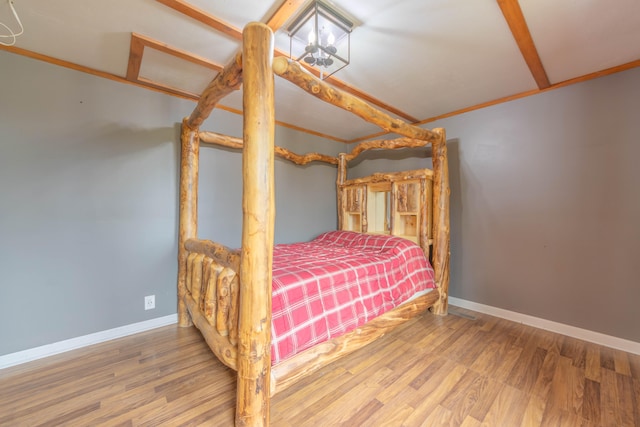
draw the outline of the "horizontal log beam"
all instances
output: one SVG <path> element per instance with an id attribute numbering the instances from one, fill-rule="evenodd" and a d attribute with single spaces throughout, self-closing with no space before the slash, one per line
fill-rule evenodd
<path id="1" fill-rule="evenodd" d="M 208 240 L 194 239 L 187 239 L 184 245 L 186 250 L 190 253 L 194 253 L 203 254 L 222 266 L 238 272 L 240 267 L 240 251 L 236 249 L 232 249 L 220 244 Z"/>
<path id="2" fill-rule="evenodd" d="M 429 141 L 411 138 L 399 138 L 391 140 L 376 140 L 363 142 L 359 144 L 348 154 L 345 157 L 347 161 L 351 161 L 364 151 L 375 149 L 390 149 L 413 148 L 423 147 L 429 144 Z"/>
<path id="3" fill-rule="evenodd" d="M 201 143 L 218 145 L 224 147 L 242 150 L 243 148 L 243 143 L 242 138 L 226 135 L 214 132 L 206 131 L 200 131 L 199 136 Z"/>
<path id="4" fill-rule="evenodd" d="M 303 70 L 299 63 L 284 57 L 278 57 L 273 60 L 273 69 L 276 74 L 290 81 L 323 101 L 352 112 L 368 122 L 374 124 L 387 131 L 396 133 L 403 136 L 432 142 L 437 140 L 438 136 L 429 130 L 413 126 L 399 119 L 395 119 L 389 115 L 378 110 L 355 96 L 334 87 Z"/>
<path id="5" fill-rule="evenodd" d="M 275 146 L 274 151 L 275 155 L 290 161 L 298 165 L 305 165 L 313 161 L 320 161 L 331 164 L 338 165 L 338 159 L 334 157 L 318 153 L 309 153 L 302 155 L 297 154 L 283 147 Z M 243 142 L 241 138 L 221 134 L 213 132 L 200 132 L 199 136 L 201 143 L 213 144 L 230 148 L 239 149 L 243 149 Z"/>
<path id="6" fill-rule="evenodd" d="M 433 179 L 434 172 L 429 169 L 421 169 L 417 170 L 413 170 L 397 172 L 381 173 L 375 173 L 369 176 L 362 178 L 356 178 L 344 181 L 343 186 L 347 186 L 365 183 L 370 184 L 372 183 L 396 181 L 404 180 L 426 178 L 429 180 Z"/>
<path id="7" fill-rule="evenodd" d="M 319 161 L 334 165 L 338 165 L 338 158 L 319 153 L 313 152 L 302 155 L 297 154 L 286 149 L 275 145 L 274 150 L 275 154 L 279 157 L 290 161 L 298 165 L 305 165 L 311 162 L 315 161 Z"/>
<path id="8" fill-rule="evenodd" d="M 391 140 L 379 140 L 362 142 L 355 147 L 350 153 L 345 155 L 346 162 L 351 161 L 363 152 L 375 149 L 387 149 L 389 150 L 407 148 L 416 148 L 425 147 L 430 142 L 418 139 L 405 137 Z M 275 154 L 292 162 L 299 165 L 304 165 L 313 161 L 320 161 L 331 164 L 338 165 L 338 158 L 318 153 L 307 153 L 303 155 L 298 154 L 282 147 L 275 146 Z M 199 139 L 201 143 L 213 144 L 229 148 L 238 149 L 243 149 L 243 142 L 241 138 L 231 136 L 209 131 L 201 131 L 199 134 Z"/>
<path id="9" fill-rule="evenodd" d="M 200 96 L 198 103 L 186 122 L 187 126 L 192 129 L 197 129 L 207 118 L 217 103 L 227 95 L 234 91 L 239 89 L 242 84 L 242 53 L 237 53 L 232 60 L 210 83 Z"/>

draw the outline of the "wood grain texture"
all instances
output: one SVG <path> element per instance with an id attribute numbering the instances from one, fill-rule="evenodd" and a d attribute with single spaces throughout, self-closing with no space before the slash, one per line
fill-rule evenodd
<path id="1" fill-rule="evenodd" d="M 208 320 L 199 309 L 198 304 L 189 294 L 184 299 L 195 325 L 200 331 L 210 348 L 222 363 L 235 370 L 238 365 L 237 360 L 238 358 L 236 346 L 231 344 L 227 338 L 222 335 L 216 329 L 211 328 Z"/>
<path id="2" fill-rule="evenodd" d="M 343 230 L 344 224 L 344 211 L 345 209 L 343 197 L 343 187 L 345 182 L 347 178 L 347 162 L 345 153 L 340 153 L 338 156 L 338 164 L 336 180 L 337 213 L 338 221 L 338 230 Z"/>
<path id="3" fill-rule="evenodd" d="M 136 37 L 136 33 L 132 33 L 130 41 L 130 49 L 128 62 L 126 76 L 127 80 L 135 81 L 138 79 L 141 66 L 144 49 L 145 46 L 142 38 Z"/>
<path id="4" fill-rule="evenodd" d="M 240 29 L 182 0 L 157 0 L 157 1 L 206 25 L 230 37 L 238 40 L 242 40 L 242 33 Z M 349 85 L 331 75 L 327 81 L 345 91 L 365 100 L 410 122 L 417 122 L 418 119 L 399 109 L 383 102 L 369 94 Z M 268 20 L 267 25 L 275 32 L 291 15 L 297 11 L 298 7 L 304 3 L 300 0 L 286 0 L 274 13 Z M 290 53 L 279 49 L 274 49 L 275 56 L 288 57 Z M 305 68 L 317 77 L 321 74 L 318 70 L 305 64 Z"/>
<path id="5" fill-rule="evenodd" d="M 438 291 L 435 290 L 427 294 L 386 313 L 349 333 L 315 346 L 292 357 L 272 367 L 273 387 L 272 393 L 280 392 L 306 376 L 329 363 L 355 351 L 369 344 L 387 333 L 394 328 L 421 313 L 433 305 L 439 296 Z"/>
<path id="6" fill-rule="evenodd" d="M 429 130 L 413 126 L 399 119 L 395 119 L 387 114 L 376 109 L 366 102 L 355 96 L 338 88 L 334 87 L 303 70 L 299 63 L 284 57 L 274 58 L 274 72 L 280 76 L 295 84 L 317 98 L 353 113 L 365 120 L 378 126 L 388 132 L 393 132 L 409 138 L 419 139 L 432 142 L 436 140 L 437 136 Z"/>
<path id="7" fill-rule="evenodd" d="M 212 327 L 215 326 L 215 321 L 217 318 L 218 301 L 217 294 L 217 283 L 219 274 L 226 268 L 222 265 L 215 263 L 212 258 L 208 258 L 206 265 L 207 270 L 203 278 L 203 287 L 206 288 L 198 305 L 202 313 Z"/>
<path id="8" fill-rule="evenodd" d="M 280 69 L 285 73 L 298 65 L 285 61 L 286 69 L 279 65 L 273 66 L 273 34 L 267 25 L 252 23 L 245 28 L 243 35 L 243 50 L 208 86 L 190 117 L 183 122 L 183 140 L 199 140 L 198 128 L 221 98 L 244 83 L 243 100 L 244 121 L 242 141 L 213 133 L 210 138 L 220 144 L 243 149 L 243 229 L 239 268 L 222 265 L 218 260 L 231 258 L 234 254 L 222 246 L 197 240 L 195 234 L 179 242 L 182 252 L 186 251 L 185 241 L 200 252 L 189 254 L 186 264 L 185 290 L 180 295 L 180 303 L 187 306 L 192 319 L 214 352 L 227 366 L 238 370 L 235 425 L 260 426 L 269 425 L 272 382 L 270 358 L 271 272 L 275 210 L 273 185 L 274 135 L 274 116 L 273 71 Z M 421 200 L 427 196 L 426 175 L 423 171 L 421 180 L 400 185 L 393 193 L 397 198 L 391 202 L 404 217 L 394 222 L 402 225 L 402 233 L 417 238 L 425 234 L 417 230 L 426 228 L 426 216 L 418 214 L 425 204 L 437 207 L 438 213 L 433 215 L 435 241 L 447 249 L 433 252 L 442 263 L 434 262 L 439 290 L 390 312 L 350 334 L 300 354 L 274 371 L 273 380 L 283 389 L 323 366 L 375 340 L 391 329 L 437 301 L 436 314 L 446 314 L 448 276 L 448 172 L 446 160 L 446 140 L 442 129 L 433 132 L 406 124 L 375 109 L 359 99 L 331 87 L 307 74 L 298 72 L 290 75 L 310 84 L 310 93 L 319 93 L 327 100 L 389 130 L 393 130 L 409 138 L 360 145 L 357 149 L 409 146 L 423 146 L 427 140 L 434 143 L 434 176 L 439 179 L 433 202 Z M 345 204 L 359 211 L 357 227 L 363 232 L 368 231 L 367 202 L 368 192 L 365 184 L 346 193 L 357 197 Z M 192 193 L 187 207 L 197 206 L 197 192 Z M 423 405 L 422 411 L 432 411 L 437 405 Z M 197 155 L 186 167 L 197 168 Z M 464 371 L 460 369 L 449 376 L 462 375 Z M 385 378 L 386 372 L 381 371 L 380 382 Z M 448 409 L 443 408 L 443 414 L 452 415 Z M 205 263 L 205 250 L 211 253 Z M 510 367 L 508 362 L 502 369 L 506 372 Z M 508 354 L 513 361 L 516 357 L 514 352 Z M 293 157 L 287 151 L 285 157 Z"/>
<path id="9" fill-rule="evenodd" d="M 570 338 L 511 322 L 501 322 L 490 316 L 450 306 L 450 315 L 445 317 L 422 313 L 367 346 L 323 367 L 272 398 L 271 423 L 275 426 L 302 427 L 324 425 L 319 420 L 334 420 L 333 425 L 349 427 L 356 425 L 371 426 L 438 425 L 437 421 L 456 426 L 504 425 L 525 427 L 578 425 L 585 426 L 639 426 L 640 372 L 632 368 L 629 376 L 599 365 L 599 380 L 586 379 L 587 367 L 576 366 L 575 360 L 548 349 L 550 342 L 558 342 L 561 349 Z M 0 371 L 0 425 L 14 426 L 51 425 L 221 425 L 234 425 L 236 373 L 215 358 L 199 332 L 194 328 L 180 328 L 172 325 L 6 369 Z M 535 388 L 520 387 L 518 380 L 499 381 L 491 371 L 480 372 L 472 366 L 477 358 L 491 359 L 494 350 L 480 344 L 486 341 L 504 343 L 503 354 L 520 353 L 511 372 L 525 372 L 532 359 L 544 353 L 545 364 L 534 372 L 533 384 L 550 373 L 549 382 L 558 384 L 563 378 L 572 377 L 560 393 L 537 393 Z M 562 410 L 566 396 L 577 396 L 583 377 L 585 381 L 581 403 L 573 402 L 572 407 L 581 407 L 579 412 Z M 471 358 L 459 355 L 460 349 L 478 345 L 481 351 Z M 599 354 L 604 347 L 581 341 L 587 354 Z M 627 359 L 633 368 L 640 356 L 620 352 L 619 359 Z M 558 364 L 561 356 L 567 360 Z M 423 416 L 413 415 L 418 410 Z"/>
<path id="10" fill-rule="evenodd" d="M 301 7 L 305 2 L 305 0 L 285 0 L 271 16 L 266 23 L 271 29 L 274 33 L 280 29 Z"/>
<path id="11" fill-rule="evenodd" d="M 368 199 L 368 193 L 366 185 L 360 187 L 361 201 L 361 220 L 360 218 L 361 225 L 361 233 L 368 233 L 368 217 L 367 213 Z"/>
<path id="12" fill-rule="evenodd" d="M 184 247 L 191 253 L 197 253 L 205 255 L 224 267 L 229 267 L 236 271 L 239 271 L 240 259 L 240 251 L 237 249 L 232 249 L 218 243 L 208 240 L 204 240 L 193 238 L 185 240 Z"/>
<path id="13" fill-rule="evenodd" d="M 527 24 L 519 4 L 517 0 L 498 0 L 498 3 L 511 31 L 539 89 L 544 89 L 549 87 L 550 83 L 531 35 Z"/>
<path id="14" fill-rule="evenodd" d="M 196 254 L 192 259 L 190 253 L 188 260 L 188 275 L 190 271 L 190 281 L 191 285 L 187 287 L 190 292 L 192 297 L 195 301 L 199 301 L 202 289 L 203 279 L 203 264 L 205 256 L 202 254 Z"/>
<path id="15" fill-rule="evenodd" d="M 434 172 L 433 183 L 433 236 L 434 240 L 432 260 L 437 285 L 440 291 L 440 300 L 434 308 L 434 313 L 442 315 L 447 314 L 449 280 L 450 274 L 450 190 L 445 129 L 439 128 L 432 131 L 438 135 L 437 141 L 433 142 L 433 168 Z"/>
<path id="16" fill-rule="evenodd" d="M 271 356 L 270 350 L 271 332 L 272 265 L 275 218 L 274 175 L 274 136 L 275 132 L 274 111 L 274 79 L 272 67 L 273 49 L 273 33 L 265 24 L 251 23 L 243 31 L 243 109 L 244 113 L 243 128 L 243 139 L 244 143 L 242 168 L 243 182 L 243 221 L 241 246 L 238 346 L 238 370 L 236 416 L 236 426 L 269 426 L 269 411 Z"/>
<path id="17" fill-rule="evenodd" d="M 229 335 L 229 325 L 230 313 L 232 305 L 238 306 L 238 301 L 233 301 L 231 297 L 231 285 L 236 276 L 236 272 L 228 268 L 224 268 L 217 277 L 216 286 L 217 305 L 216 318 L 216 329 L 219 335 L 226 337 Z"/>
<path id="18" fill-rule="evenodd" d="M 239 287 L 237 270 L 218 263 L 213 259 L 201 253 L 194 252 L 189 254 L 187 258 L 186 291 L 183 301 L 189 310 L 190 317 L 206 339 L 215 355 L 229 367 L 237 370 L 237 349 L 239 306 Z"/>
<path id="19" fill-rule="evenodd" d="M 421 125 L 457 115 L 541 93 L 632 69 L 640 66 L 640 60 L 635 60 L 627 63 L 604 69 L 581 76 L 556 83 L 545 89 L 531 90 L 448 112 L 437 116 L 429 117 L 419 121 L 400 111 L 394 111 L 393 107 L 389 106 L 374 98 L 369 99 L 365 93 L 352 88 L 332 77 L 326 80 L 339 87 L 383 109 L 406 119 L 416 125 Z M 14 46 L 6 46 L 0 45 L 0 50 L 9 52 L 55 65 L 89 74 L 121 83 L 129 84 L 185 99 L 198 101 L 199 95 L 146 80 L 131 81 L 124 77 L 67 61 Z M 385 131 L 366 135 L 348 140 L 331 135 L 324 134 L 287 123 L 276 121 L 278 125 L 286 127 L 310 134 L 345 143 L 356 143 L 385 135 L 390 132 Z M 239 110 L 225 106 L 219 104 L 218 108 L 237 114 L 243 114 Z"/>
<path id="20" fill-rule="evenodd" d="M 225 67 L 209 84 L 202 93 L 195 108 L 187 120 L 187 125 L 193 129 L 197 129 L 206 120 L 213 109 L 219 101 L 232 92 L 239 89 L 242 84 L 242 54 L 238 53 L 234 57 Z"/>
<path id="21" fill-rule="evenodd" d="M 347 161 L 351 161 L 363 152 L 374 149 L 385 149 L 389 150 L 407 148 L 416 148 L 423 147 L 429 144 L 429 141 L 411 138 L 396 138 L 398 139 L 386 140 L 387 139 L 379 140 L 367 141 L 357 144 L 346 156 Z"/>
<path id="22" fill-rule="evenodd" d="M 250 334 L 264 333 L 271 309 L 263 303 L 270 300 L 270 294 L 256 294 L 256 285 L 270 269 L 260 268 L 264 263 L 260 249 L 267 242 L 258 239 L 267 227 L 264 222 L 269 220 L 270 210 L 263 211 L 270 203 L 262 187 L 274 178 L 257 167 L 264 164 L 264 156 L 270 156 L 266 163 L 273 162 L 273 141 L 265 146 L 263 139 L 268 136 L 259 126 L 273 119 L 273 111 L 265 113 L 268 106 L 255 104 L 252 100 L 261 98 L 260 94 L 251 92 L 246 75 L 245 82 L 245 111 L 255 110 L 262 115 L 254 120 L 246 113 L 244 141 L 248 141 L 252 138 L 264 144 L 253 148 L 255 159 L 247 155 L 252 149 L 248 142 L 244 143 L 238 138 L 212 133 L 199 133 L 200 137 L 224 146 L 243 149 L 243 176 L 245 185 L 243 203 L 244 221 L 252 220 L 255 224 L 244 223 L 242 249 L 240 253 L 240 304 L 228 296 L 232 293 L 229 287 L 231 276 L 219 271 L 216 282 L 215 323 L 209 310 L 214 304 L 203 303 L 205 318 L 215 325 L 215 331 L 203 322 L 196 323 L 210 343 L 214 343 L 213 352 L 217 354 L 226 349 L 220 349 L 235 324 L 230 312 L 238 316 L 238 335 L 230 337 L 230 341 L 239 343 L 237 364 L 225 363 L 241 371 L 244 367 L 250 374 L 238 374 L 238 388 L 237 423 L 241 425 L 262 425 L 268 418 L 268 399 L 260 395 L 266 390 L 277 391 L 270 383 L 272 376 L 264 377 L 268 369 L 261 361 L 269 349 L 269 337 L 257 339 L 245 332 L 244 338 L 250 342 L 242 352 L 243 324 L 254 324 Z M 440 300 L 440 293 L 436 291 L 410 304 L 391 312 L 351 334 L 316 347 L 290 360 L 274 369 L 273 382 L 278 385 L 278 390 L 288 387 L 309 373 L 371 342 L 399 324 Z M 403 213 L 414 215 L 412 228 L 416 238 L 429 233 L 416 231 L 427 227 L 427 215 L 419 215 L 423 203 L 433 207 L 432 201 L 422 201 L 428 194 L 425 181 L 436 174 L 428 169 L 376 175 L 368 178 L 372 184 L 417 178 L 393 193 L 400 199 L 393 202 Z M 369 221 L 363 207 L 367 205 L 366 185 L 348 189 L 345 193 L 349 199 L 343 204 L 354 213 L 359 212 L 358 229 L 366 233 Z M 189 249 L 206 254 L 218 262 L 230 264 L 229 259 L 236 254 L 216 243 L 190 239 L 187 245 Z M 397 148 L 401 146 L 424 146 L 427 142 L 406 138 L 360 145 L 359 150 L 374 148 Z M 189 291 L 193 293 L 194 286 L 202 286 L 202 261 L 202 255 L 190 256 L 190 272 Z M 207 301 L 211 300 L 211 283 L 204 293 Z M 346 155 L 341 155 L 344 171 L 346 178 Z M 245 62 L 256 60 L 244 51 Z M 251 307 L 243 306 L 243 299 L 251 301 Z M 255 257 L 247 263 L 242 262 L 249 255 Z M 254 91 L 262 89 L 256 80 Z M 257 178 L 251 183 L 249 174 L 254 174 Z M 446 167 L 446 150 L 439 155 L 444 158 Z M 425 252 L 428 256 L 428 242 L 423 242 L 427 248 Z M 272 256 L 270 248 L 264 256 Z M 261 207 L 262 215 L 256 214 Z M 187 299 L 188 305 L 196 307 Z M 420 227 L 416 224 L 420 216 Z M 442 167 L 442 161 L 435 166 Z M 250 203 L 252 208 L 248 216 Z"/>
<path id="23" fill-rule="evenodd" d="M 204 24 L 205 24 L 231 38 L 241 41 L 242 39 L 242 31 L 238 28 L 228 23 L 205 11 L 196 7 L 189 3 L 183 0 L 155 0 L 157 1 Z"/>
<path id="24" fill-rule="evenodd" d="M 434 233 L 433 226 L 434 209 L 436 202 L 433 196 L 433 183 L 434 171 L 427 169 L 414 170 L 388 173 L 376 173 L 365 177 L 347 180 L 341 177 L 345 174 L 338 170 L 337 187 L 338 224 L 340 230 L 388 234 L 405 238 L 413 241 L 420 245 L 426 257 L 430 259 Z M 380 192 L 385 192 L 384 199 L 380 202 Z M 369 196 L 373 197 L 373 203 L 366 202 Z M 345 160 L 347 155 L 341 154 L 340 159 Z M 440 162 L 435 166 L 441 166 Z"/>
<path id="25" fill-rule="evenodd" d="M 376 149 L 388 149 L 386 150 L 409 148 L 417 148 L 426 146 L 430 142 L 411 138 L 399 138 L 391 140 L 383 140 L 367 141 L 359 144 L 350 152 L 344 155 L 347 162 L 354 160 L 357 156 L 366 151 Z M 279 157 L 286 159 L 298 165 L 304 165 L 313 161 L 321 161 L 326 163 L 338 165 L 338 158 L 318 153 L 308 153 L 300 155 L 282 147 L 275 146 L 275 154 Z M 200 142 L 236 149 L 242 149 L 243 145 L 242 139 L 209 131 L 201 131 L 199 134 Z"/>
<path id="26" fill-rule="evenodd" d="M 298 165 L 305 165 L 314 161 L 320 161 L 331 164 L 337 165 L 339 160 L 335 157 L 313 152 L 300 155 L 282 147 L 276 146 L 274 148 L 275 155 L 290 161 Z M 208 131 L 204 131 L 199 133 L 200 141 L 203 143 L 207 143 L 235 149 L 243 149 L 243 142 L 241 138 L 230 136 Z"/>
<path id="27" fill-rule="evenodd" d="M 415 170 L 410 170 L 397 172 L 375 173 L 366 177 L 350 179 L 344 182 L 344 186 L 357 185 L 365 183 L 374 183 L 390 181 L 392 182 L 396 181 L 400 181 L 425 178 L 430 180 L 433 179 L 434 173 L 431 169 L 419 169 Z"/>
<path id="28" fill-rule="evenodd" d="M 178 301 L 178 323 L 182 326 L 191 326 L 191 321 L 184 300 L 187 289 L 187 259 L 188 253 L 184 246 L 186 240 L 197 237 L 197 202 L 199 155 L 199 144 L 197 131 L 188 126 L 185 119 L 182 124 L 181 133 L 181 151 L 179 201 L 179 224 L 178 247 L 178 281 L 177 285 Z"/>
<path id="29" fill-rule="evenodd" d="M 422 204 L 419 214 L 418 222 L 420 226 L 419 230 L 417 231 L 418 241 L 427 259 L 431 260 L 430 245 L 432 241 L 433 231 L 432 225 L 433 211 L 432 205 L 427 202 Z M 419 179 L 419 200 L 424 201 L 433 201 L 433 180 L 425 178 Z"/>
<path id="30" fill-rule="evenodd" d="M 131 33 L 131 37 L 129 59 L 127 68 L 126 79 L 132 83 L 157 90 L 161 92 L 197 101 L 200 97 L 199 93 L 190 92 L 186 90 L 168 85 L 159 81 L 140 76 L 140 71 L 146 48 L 150 48 L 212 70 L 214 72 L 218 72 L 222 70 L 223 66 L 202 56 L 194 54 L 159 41 L 136 33 Z M 239 113 L 239 111 L 226 107 L 222 107 L 229 111 Z"/>
<path id="31" fill-rule="evenodd" d="M 169 45 L 160 41 L 154 39 L 137 33 L 131 33 L 130 52 L 126 78 L 129 80 L 135 81 L 139 80 L 139 73 L 145 48 L 150 48 L 212 70 L 218 72 L 222 70 L 223 66 L 206 58 Z"/>

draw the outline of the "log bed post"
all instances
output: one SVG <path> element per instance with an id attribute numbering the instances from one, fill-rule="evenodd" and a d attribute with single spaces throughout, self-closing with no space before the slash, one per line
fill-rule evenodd
<path id="1" fill-rule="evenodd" d="M 275 213 L 274 190 L 274 78 L 272 69 L 273 47 L 273 35 L 269 27 L 260 23 L 249 23 L 243 33 L 243 109 L 244 113 L 243 130 L 244 141 L 242 171 L 243 175 L 243 221 L 240 269 L 239 329 L 238 340 L 238 366 L 236 417 L 236 426 L 268 426 L 269 420 L 271 357 L 270 353 L 271 333 L 271 315 L 272 263 Z"/>
<path id="2" fill-rule="evenodd" d="M 338 156 L 338 165 L 336 185 L 337 204 L 338 222 L 338 230 L 343 230 L 343 221 L 342 192 L 342 186 L 346 180 L 347 174 L 347 153 L 340 153 Z"/>
<path id="3" fill-rule="evenodd" d="M 187 119 L 183 119 L 181 131 L 181 164 L 179 198 L 180 197 L 178 249 L 178 325 L 182 327 L 192 326 L 192 322 L 184 300 L 186 289 L 187 251 L 184 245 L 186 240 L 197 237 L 197 210 L 199 146 L 198 130 L 188 126 Z"/>
<path id="4" fill-rule="evenodd" d="M 448 288 L 449 284 L 450 234 L 449 202 L 450 194 L 446 139 L 446 134 L 443 128 L 432 129 L 438 136 L 437 140 L 432 143 L 433 153 L 432 157 L 434 174 L 433 203 L 433 219 L 434 235 L 433 264 L 436 282 L 440 292 L 439 300 L 433 307 L 433 313 L 439 315 L 446 315 L 448 311 Z"/>

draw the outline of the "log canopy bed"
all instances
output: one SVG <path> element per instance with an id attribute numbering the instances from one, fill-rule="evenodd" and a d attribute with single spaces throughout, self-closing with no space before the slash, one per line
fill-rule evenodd
<path id="1" fill-rule="evenodd" d="M 425 130 L 393 118 L 353 96 L 332 87 L 301 69 L 300 65 L 284 57 L 273 58 L 273 34 L 264 24 L 251 23 L 243 30 L 243 48 L 205 90 L 192 114 L 182 122 L 181 144 L 178 297 L 178 323 L 183 327 L 196 325 L 215 355 L 227 366 L 237 371 L 236 425 L 268 425 L 270 396 L 324 365 L 369 343 L 397 325 L 430 308 L 434 314 L 446 315 L 449 274 L 449 191 L 446 141 L 444 129 Z M 274 145 L 274 73 L 288 80 L 317 97 L 349 111 L 389 132 L 401 135 L 399 139 L 362 142 L 349 153 L 333 157 L 315 153 L 299 155 Z M 322 234 L 311 242 L 274 246 L 274 154 L 298 164 L 321 161 L 337 165 L 338 230 Z M 199 148 L 201 142 L 243 149 L 243 219 L 241 247 L 238 251 L 197 237 L 197 197 Z M 381 173 L 359 179 L 347 180 L 347 163 L 365 150 L 422 147 L 432 143 L 433 171 L 427 169 L 395 173 Z M 218 101 L 242 85 L 243 89 L 243 139 L 198 130 Z M 299 316 L 293 312 L 315 312 L 324 310 L 330 313 L 323 323 L 286 325 Z M 335 272 L 338 277 L 325 282 L 311 275 L 315 268 L 323 277 Z M 307 296 L 319 288 L 330 289 L 331 296 Z M 345 276 L 354 276 L 359 289 L 347 288 Z M 355 298 L 357 307 L 347 309 L 342 305 Z M 365 270 L 377 280 L 363 279 Z M 373 288 L 371 295 L 364 295 L 362 288 Z M 356 312 L 351 318 L 342 315 L 346 311 Z M 291 329 L 304 332 L 293 337 Z M 327 263 L 318 265 L 318 260 L 327 258 Z"/>

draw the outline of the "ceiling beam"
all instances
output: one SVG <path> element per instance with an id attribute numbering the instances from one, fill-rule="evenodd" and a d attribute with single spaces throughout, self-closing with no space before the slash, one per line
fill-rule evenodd
<path id="1" fill-rule="evenodd" d="M 526 97 L 539 94 L 564 87 L 621 72 L 640 67 L 640 59 L 598 71 L 556 83 L 544 89 L 534 89 L 482 103 L 456 110 L 436 116 L 424 119 L 415 125 L 422 125 L 446 118 L 455 116 L 507 102 Z M 355 143 L 372 139 L 388 134 L 389 132 L 383 131 L 348 140 L 347 143 Z"/>
<path id="2" fill-rule="evenodd" d="M 154 90 L 155 91 L 191 100 L 197 100 L 197 95 L 191 94 L 185 91 L 177 90 L 164 86 L 146 82 L 142 80 L 132 80 L 112 73 L 106 72 L 67 61 L 14 46 L 7 47 L 0 45 L 0 51 L 5 51 L 41 61 L 58 66 L 96 76 L 118 82 Z"/>
<path id="3" fill-rule="evenodd" d="M 126 77 L 129 82 L 146 87 L 171 95 L 181 97 L 187 99 L 198 101 L 201 94 L 190 92 L 155 81 L 146 78 L 140 75 L 141 64 L 145 48 L 150 48 L 211 69 L 216 72 L 220 72 L 224 67 L 203 57 L 187 52 L 156 40 L 133 32 L 131 36 L 130 53 Z M 280 121 L 276 121 L 277 125 L 323 138 L 339 142 L 346 143 L 346 139 L 318 132 Z M 229 107 L 218 105 L 217 107 L 226 111 L 241 115 L 242 111 Z M 89 72 L 87 68 L 79 71 Z M 58 65 L 69 66 L 65 64 Z"/>
<path id="4" fill-rule="evenodd" d="M 179 58 L 218 72 L 224 68 L 224 65 L 217 63 L 206 58 L 178 48 L 171 46 L 167 44 L 143 35 L 136 33 L 132 33 L 131 37 L 137 39 L 142 45 L 167 54 L 175 56 Z"/>
<path id="5" fill-rule="evenodd" d="M 145 45 L 143 44 L 142 40 L 136 37 L 132 32 L 130 42 L 130 48 L 126 76 L 128 80 L 134 81 L 138 79 L 141 67 L 142 59 L 144 52 Z"/>
<path id="6" fill-rule="evenodd" d="M 285 0 L 280 6 L 268 20 L 266 25 L 270 27 L 272 31 L 276 31 L 280 29 L 284 24 L 287 21 L 295 14 L 306 1 L 307 0 Z"/>
<path id="7" fill-rule="evenodd" d="M 4 46 L 0 44 L 0 51 L 4 51 L 58 66 L 118 82 L 128 84 L 162 93 L 171 95 L 190 100 L 197 101 L 198 96 L 179 90 L 175 90 L 148 82 L 142 81 L 133 81 L 121 76 L 77 64 L 14 46 Z M 554 84 L 545 89 L 536 89 L 516 94 L 468 107 L 422 120 L 415 125 L 421 125 L 445 118 L 463 114 L 472 111 L 484 108 L 556 89 L 625 71 L 635 68 L 640 68 L 640 58 L 630 62 L 591 73 Z M 390 133 L 385 131 L 348 140 L 314 131 L 287 123 L 276 121 L 277 125 L 324 138 L 349 144 L 363 141 L 379 137 Z M 237 114 L 243 114 L 239 110 L 224 106 L 219 106 L 220 109 Z"/>
<path id="8" fill-rule="evenodd" d="M 58 66 L 92 75 L 121 83 L 128 84 L 146 89 L 152 90 L 166 95 L 166 94 L 193 101 L 198 101 L 199 94 L 194 94 L 144 79 L 130 80 L 124 77 L 115 74 L 102 71 L 35 52 L 14 46 L 6 46 L 0 45 L 0 51 L 4 51 Z M 318 132 L 280 121 L 276 120 L 277 125 L 330 140 L 347 144 L 348 140 L 331 135 Z M 221 109 L 236 114 L 242 114 L 242 111 L 232 108 L 224 106 L 217 106 Z"/>
<path id="9" fill-rule="evenodd" d="M 233 38 L 241 41 L 243 31 L 202 10 L 195 7 L 183 0 L 155 0 L 165 5 Z M 332 76 L 325 80 L 338 88 L 343 90 L 362 99 L 411 123 L 419 122 L 418 119 L 354 87 Z M 270 18 L 266 24 L 275 32 L 294 14 L 296 13 L 305 0 L 286 0 L 282 4 Z M 274 56 L 284 56 L 288 57 L 289 53 L 276 48 L 274 51 Z M 300 64 L 317 77 L 320 75 L 319 71 L 304 64 Z"/>
<path id="10" fill-rule="evenodd" d="M 155 0 L 161 3 L 210 27 L 230 37 L 240 41 L 242 40 L 242 31 L 236 27 L 224 21 L 182 0 Z"/>
<path id="11" fill-rule="evenodd" d="M 497 0 L 501 10 L 520 50 L 528 66 L 539 89 L 543 89 L 547 88 L 551 85 L 535 45 L 520 6 L 517 0 Z"/>
<path id="12" fill-rule="evenodd" d="M 145 48 L 150 48 L 164 53 L 193 63 L 213 70 L 217 72 L 222 70 L 223 66 L 206 58 L 171 46 L 167 44 L 145 36 L 135 33 L 131 34 L 130 50 L 126 78 L 132 81 L 139 81 L 139 75 Z"/>

